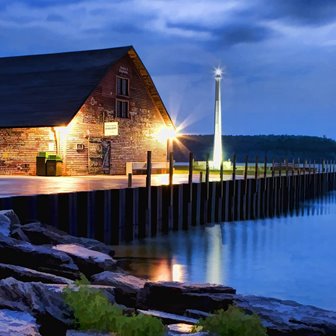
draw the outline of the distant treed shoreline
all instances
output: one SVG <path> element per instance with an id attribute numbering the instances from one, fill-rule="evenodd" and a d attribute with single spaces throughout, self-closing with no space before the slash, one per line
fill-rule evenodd
<path id="1" fill-rule="evenodd" d="M 318 162 L 322 160 L 336 160 L 336 141 L 325 137 L 307 136 L 277 135 L 265 135 L 245 136 L 240 135 L 236 136 L 223 136 L 223 152 L 225 160 L 232 158 L 234 152 L 237 156 L 237 162 L 243 162 L 248 154 L 249 160 L 254 161 L 256 156 L 263 160 L 266 155 L 269 160 L 281 161 L 285 159 L 292 160 L 309 160 Z M 184 135 L 179 137 L 179 141 L 182 145 L 177 142 L 174 146 L 174 159 L 177 161 L 187 161 L 189 151 L 193 152 L 196 160 L 206 160 L 208 156 L 212 158 L 213 139 L 213 135 Z"/>

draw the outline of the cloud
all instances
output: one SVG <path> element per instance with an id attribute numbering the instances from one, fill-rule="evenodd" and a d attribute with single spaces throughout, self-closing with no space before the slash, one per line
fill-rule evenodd
<path id="1" fill-rule="evenodd" d="M 321 25 L 330 23 L 336 21 L 336 0 L 271 0 L 273 1 L 263 0 L 259 2 L 257 6 L 267 17 L 281 19 L 299 25 Z"/>
<path id="2" fill-rule="evenodd" d="M 224 27 L 218 32 L 219 38 L 221 43 L 226 46 L 229 45 L 233 45 L 241 43 L 255 43 L 263 41 L 272 37 L 276 34 L 270 27 L 264 26 L 260 24 L 250 23 L 234 23 Z"/>

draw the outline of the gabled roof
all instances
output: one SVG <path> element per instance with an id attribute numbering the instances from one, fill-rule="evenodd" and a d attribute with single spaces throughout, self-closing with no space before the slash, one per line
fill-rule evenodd
<path id="1" fill-rule="evenodd" d="M 102 79 L 110 67 L 128 53 L 133 60 L 140 74 L 144 78 L 147 89 L 166 123 L 172 125 L 169 115 L 147 71 L 132 46 L 117 48 L 50 54 L 0 58 L 0 127 L 38 127 L 67 125 L 78 111 Z"/>

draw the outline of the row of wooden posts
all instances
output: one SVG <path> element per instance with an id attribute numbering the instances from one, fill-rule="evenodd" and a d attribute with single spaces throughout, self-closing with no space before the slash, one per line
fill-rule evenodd
<path id="1" fill-rule="evenodd" d="M 24 222 L 38 220 L 52 225 L 75 235 L 98 239 L 109 244 L 117 244 L 135 239 L 153 236 L 175 230 L 185 230 L 190 227 L 217 222 L 244 220 L 278 216 L 299 208 L 306 199 L 318 197 L 336 188 L 336 163 L 325 162 L 318 166 L 305 163 L 295 166 L 284 163 L 284 170 L 274 163 L 270 173 L 268 173 L 266 159 L 263 165 L 262 175 L 258 173 L 258 159 L 254 165 L 255 172 L 252 177 L 248 177 L 248 164 L 246 159 L 243 176 L 237 176 L 235 157 L 232 161 L 233 168 L 230 180 L 224 180 L 224 171 L 221 167 L 218 181 L 210 181 L 210 169 L 207 161 L 205 172 L 205 181 L 193 182 L 193 156 L 190 152 L 188 182 L 183 184 L 173 184 L 173 156 L 170 154 L 169 185 L 151 186 L 151 152 L 148 152 L 147 157 L 146 187 L 131 187 L 131 176 L 129 176 L 129 188 L 120 189 L 85 191 L 47 195 L 21 196 L 0 199 L 0 209 L 13 208 Z"/>

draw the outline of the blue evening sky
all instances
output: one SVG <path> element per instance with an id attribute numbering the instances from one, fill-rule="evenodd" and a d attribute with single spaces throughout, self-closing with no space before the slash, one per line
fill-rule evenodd
<path id="1" fill-rule="evenodd" d="M 222 85 L 223 134 L 302 134 L 324 136 L 336 139 L 336 0 L 0 0 L 0 56 L 4 56 L 103 48 L 127 45 L 133 45 L 151 74 L 170 114 L 177 119 L 177 123 L 186 125 L 184 132 L 208 134 L 213 132 L 214 85 L 213 78 L 213 68 L 219 65 L 225 68 L 226 73 Z"/>

